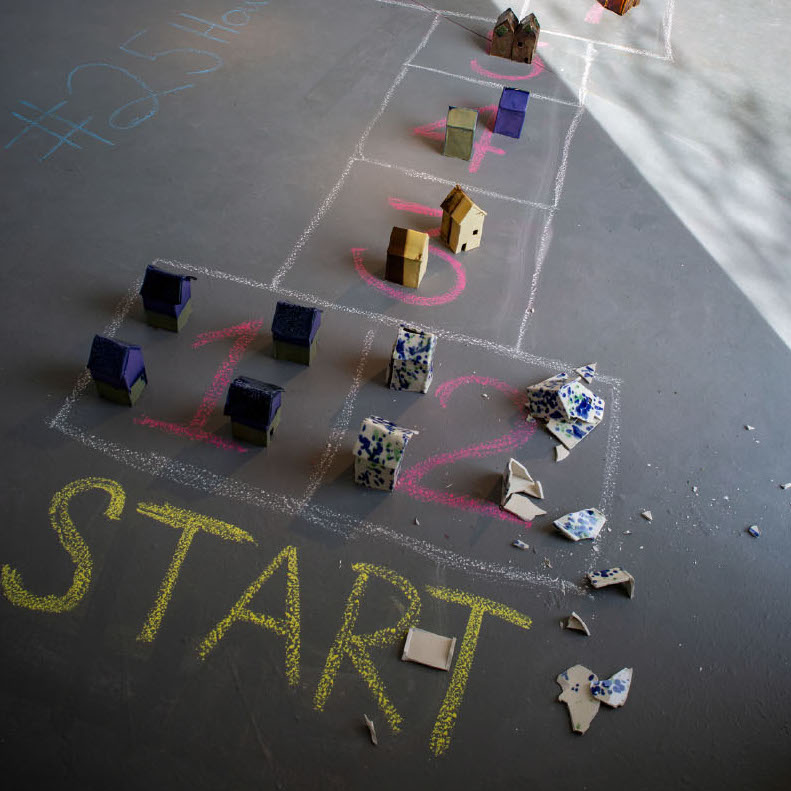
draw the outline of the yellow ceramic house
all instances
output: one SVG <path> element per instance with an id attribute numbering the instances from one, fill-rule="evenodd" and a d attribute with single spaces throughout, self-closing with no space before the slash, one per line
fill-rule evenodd
<path id="1" fill-rule="evenodd" d="M 393 227 L 387 252 L 386 269 L 385 276 L 387 280 L 412 288 L 418 288 L 426 270 L 427 264 L 429 244 L 428 234 L 413 230 Z"/>
<path id="2" fill-rule="evenodd" d="M 481 239 L 483 224 L 486 213 L 469 198 L 457 184 L 441 204 L 443 213 L 441 223 L 440 236 L 443 242 L 455 253 L 466 251 L 479 247 Z"/>

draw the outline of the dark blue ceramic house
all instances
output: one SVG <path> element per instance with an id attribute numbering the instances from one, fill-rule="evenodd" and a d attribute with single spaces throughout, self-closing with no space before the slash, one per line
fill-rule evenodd
<path id="1" fill-rule="evenodd" d="M 139 398 L 146 386 L 147 379 L 142 351 L 140 346 L 96 335 L 93 340 L 89 360 L 87 366 L 96 385 L 99 395 L 105 398 L 131 407 Z"/>
<path id="2" fill-rule="evenodd" d="M 192 311 L 191 292 L 190 282 L 195 277 L 177 274 L 160 269 L 153 265 L 148 265 L 146 270 L 140 293 L 143 300 L 147 323 L 152 326 L 158 327 L 177 332 L 181 330 L 186 323 Z"/>
<path id="3" fill-rule="evenodd" d="M 280 416 L 283 388 L 248 377 L 238 377 L 230 384 L 223 414 L 230 416 L 233 436 L 251 443 L 268 446 L 280 421 Z"/>
<path id="4" fill-rule="evenodd" d="M 495 133 L 518 139 L 520 137 L 529 98 L 529 92 L 504 86 L 501 96 L 494 128 Z"/>
<path id="5" fill-rule="evenodd" d="M 302 306 L 282 301 L 278 301 L 272 325 L 272 332 L 274 343 L 274 355 L 276 359 L 288 360 L 306 365 L 310 365 L 315 355 L 318 331 L 321 323 L 322 311 L 316 308 Z"/>

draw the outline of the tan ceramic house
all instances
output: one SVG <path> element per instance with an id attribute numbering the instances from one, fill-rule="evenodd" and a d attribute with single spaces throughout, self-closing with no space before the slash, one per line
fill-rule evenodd
<path id="1" fill-rule="evenodd" d="M 410 229 L 394 227 L 391 233 L 387 254 L 385 279 L 412 288 L 418 288 L 426 270 L 428 257 L 429 239 L 428 234 Z"/>
<path id="2" fill-rule="evenodd" d="M 486 213 L 471 200 L 457 184 L 441 204 L 443 213 L 441 222 L 440 237 L 445 244 L 455 253 L 467 251 L 479 247 L 481 239 L 483 224 Z"/>

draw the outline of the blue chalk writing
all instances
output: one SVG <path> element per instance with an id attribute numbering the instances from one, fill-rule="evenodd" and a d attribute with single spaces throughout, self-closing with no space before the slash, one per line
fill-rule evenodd
<path id="1" fill-rule="evenodd" d="M 147 54 L 135 49 L 131 49 L 128 45 L 146 33 L 147 28 L 138 32 L 131 37 L 119 47 L 122 51 L 133 56 L 143 58 L 153 62 L 164 56 L 180 53 L 189 53 L 208 56 L 214 59 L 215 63 L 214 67 L 187 71 L 188 75 L 210 73 L 220 68 L 223 64 L 223 59 L 217 54 L 209 51 L 192 48 L 176 48 L 163 51 L 152 54 Z"/>
<path id="2" fill-rule="evenodd" d="M 215 41 L 223 43 L 229 43 L 228 40 L 209 34 L 218 29 L 237 35 L 239 31 L 229 27 L 208 21 L 192 15 L 180 12 L 179 16 L 196 21 L 206 26 L 206 30 L 200 31 L 190 27 L 172 22 L 167 23 L 171 26 Z"/>
<path id="3" fill-rule="evenodd" d="M 29 118 L 19 113 L 11 111 L 11 115 L 27 124 L 19 133 L 6 144 L 4 148 L 8 149 L 32 129 L 37 129 L 57 139 L 57 143 L 41 157 L 40 161 L 46 160 L 64 144 L 80 150 L 83 147 L 71 139 L 75 133 L 79 132 L 107 145 L 114 147 L 114 143 L 87 129 L 86 125 L 93 119 L 91 115 L 78 125 L 55 112 L 61 108 L 68 102 L 64 101 L 59 102 L 48 110 L 44 110 L 25 100 L 18 100 L 23 106 L 40 114 L 35 118 Z M 43 122 L 51 119 L 65 125 L 69 128 L 65 135 L 54 130 Z"/>
<path id="4" fill-rule="evenodd" d="M 75 75 L 82 70 L 92 68 L 106 68 L 122 74 L 131 79 L 145 91 L 146 95 L 125 104 L 118 108 L 109 116 L 108 123 L 111 127 L 124 130 L 134 128 L 154 116 L 159 110 L 159 97 L 190 88 L 195 86 L 191 83 L 162 91 L 157 91 L 149 87 L 142 79 L 123 68 L 109 63 L 89 63 L 77 66 L 69 73 L 66 83 L 69 95 L 73 93 L 73 80 Z M 128 124 L 120 124 L 117 119 L 124 111 L 141 102 L 151 102 L 151 107 L 148 113 L 142 116 L 136 116 Z"/>

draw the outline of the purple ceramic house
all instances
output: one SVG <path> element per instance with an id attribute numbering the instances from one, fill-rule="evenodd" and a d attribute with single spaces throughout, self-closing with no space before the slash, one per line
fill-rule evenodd
<path id="1" fill-rule="evenodd" d="M 258 445 L 268 446 L 280 421 L 283 388 L 248 377 L 236 377 L 229 387 L 223 414 L 230 416 L 233 436 Z"/>
<path id="2" fill-rule="evenodd" d="M 494 128 L 495 133 L 518 139 L 521 134 L 530 92 L 504 86 L 501 96 Z"/>
<path id="3" fill-rule="evenodd" d="M 100 396 L 109 400 L 129 406 L 133 406 L 147 385 L 147 378 L 142 351 L 140 346 L 96 335 L 93 340 L 89 360 L 87 366 L 96 385 Z"/>
<path id="4" fill-rule="evenodd" d="M 149 265 L 146 270 L 140 292 L 143 302 L 147 321 L 149 325 L 177 332 L 181 330 L 192 312 L 191 289 L 190 281 L 196 279 L 192 276 L 182 275 L 163 270 L 153 265 Z"/>

